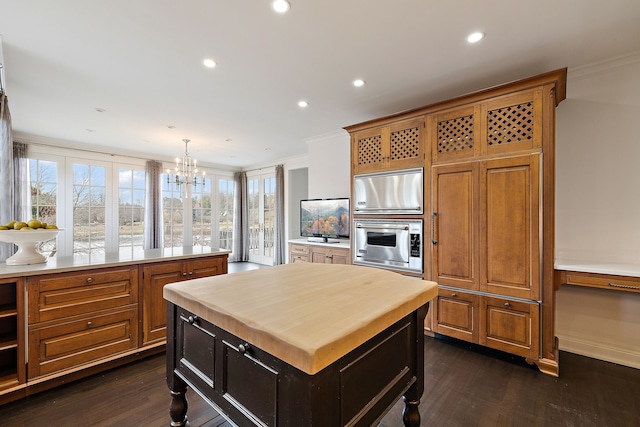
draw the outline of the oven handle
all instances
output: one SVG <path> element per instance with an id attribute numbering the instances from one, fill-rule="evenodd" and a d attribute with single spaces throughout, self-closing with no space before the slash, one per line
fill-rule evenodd
<path id="1" fill-rule="evenodd" d="M 421 211 L 421 207 L 419 206 L 415 208 L 387 208 L 383 207 L 379 208 L 354 208 L 354 211 L 358 212 L 373 211 L 384 211 L 391 210 L 400 212 L 409 211 Z"/>
<path id="2" fill-rule="evenodd" d="M 356 228 L 363 228 L 381 230 L 391 229 L 396 230 L 409 230 L 409 226 L 407 225 L 400 225 L 396 226 L 392 225 L 386 226 L 364 225 L 360 223 L 358 223 L 357 225 L 356 223 Z"/>

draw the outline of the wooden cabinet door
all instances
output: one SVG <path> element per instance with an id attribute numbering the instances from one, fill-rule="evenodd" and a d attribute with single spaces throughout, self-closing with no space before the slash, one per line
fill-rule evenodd
<path id="1" fill-rule="evenodd" d="M 464 292 L 457 290 L 439 288 L 438 293 L 438 297 L 435 303 L 435 311 L 434 313 L 435 325 L 434 331 L 441 334 L 464 340 L 470 342 L 477 343 L 479 336 L 479 296 L 474 294 Z"/>
<path id="2" fill-rule="evenodd" d="M 481 195 L 480 212 L 481 220 L 480 245 L 482 249 L 480 290 L 490 293 L 533 300 L 540 300 L 540 186 L 539 181 L 540 155 L 532 155 L 490 160 L 481 163 Z"/>
<path id="3" fill-rule="evenodd" d="M 397 170 L 418 167 L 423 167 L 426 157 L 425 153 L 426 141 L 424 116 L 420 118 L 402 121 L 389 126 L 388 170 Z"/>
<path id="4" fill-rule="evenodd" d="M 481 153 L 490 156 L 542 148 L 542 131 L 543 127 L 542 106 L 543 89 L 540 87 L 535 89 L 527 90 L 513 94 L 495 98 L 481 105 L 482 124 Z"/>
<path id="5" fill-rule="evenodd" d="M 350 264 L 350 251 L 347 249 L 331 249 L 331 263 L 334 264 Z"/>
<path id="6" fill-rule="evenodd" d="M 330 248 L 317 247 L 312 247 L 310 251 L 310 259 L 312 263 L 332 263 L 330 251 L 331 252 Z"/>
<path id="7" fill-rule="evenodd" d="M 480 109 L 479 105 L 458 107 L 429 115 L 427 119 L 429 130 L 432 161 L 436 163 L 477 157 L 480 153 L 479 144 L 480 134 L 479 125 Z"/>
<path id="8" fill-rule="evenodd" d="M 539 351 L 539 304 L 512 300 L 497 297 L 481 296 L 480 311 L 480 335 L 479 344 L 510 353 L 537 360 Z"/>
<path id="9" fill-rule="evenodd" d="M 472 290 L 477 290 L 479 285 L 478 256 L 479 252 L 478 229 L 479 210 L 478 205 L 478 170 L 479 166 L 477 162 L 469 162 L 460 164 L 437 166 L 433 168 L 432 191 L 433 208 L 431 230 L 433 268 L 432 279 L 442 285 Z"/>
<path id="10" fill-rule="evenodd" d="M 376 172 L 386 168 L 388 153 L 389 128 L 380 127 L 355 133 L 351 136 L 352 142 L 352 146 L 351 150 L 352 156 L 352 168 L 354 173 L 363 173 Z"/>
<path id="11" fill-rule="evenodd" d="M 184 264 L 186 265 L 187 279 L 193 279 L 218 275 L 227 273 L 227 269 L 226 254 L 225 256 L 221 256 L 206 258 L 195 259 Z"/>
<path id="12" fill-rule="evenodd" d="M 163 341 L 166 337 L 166 305 L 163 295 L 163 287 L 167 284 L 181 281 L 187 277 L 188 272 L 184 270 L 184 266 L 182 261 L 176 261 L 174 262 L 166 262 L 158 264 L 144 265 L 143 271 L 143 345 L 158 341 Z"/>

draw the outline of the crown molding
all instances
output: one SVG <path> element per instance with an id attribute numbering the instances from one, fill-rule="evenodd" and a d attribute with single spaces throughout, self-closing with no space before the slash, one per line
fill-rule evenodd
<path id="1" fill-rule="evenodd" d="M 609 73 L 613 70 L 629 65 L 640 63 L 640 50 L 627 54 L 588 64 L 582 66 L 574 67 L 568 69 L 568 80 L 573 81 L 577 81 Z"/>

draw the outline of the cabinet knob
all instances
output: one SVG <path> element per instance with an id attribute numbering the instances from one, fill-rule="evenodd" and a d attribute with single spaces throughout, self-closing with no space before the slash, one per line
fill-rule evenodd
<path id="1" fill-rule="evenodd" d="M 456 293 L 452 293 L 451 296 L 451 297 L 455 297 L 453 298 L 457 297 L 457 294 Z"/>
<path id="2" fill-rule="evenodd" d="M 249 352 L 251 348 L 250 344 L 246 343 L 243 343 L 238 346 L 239 353 L 244 355 L 245 353 Z"/>
<path id="3" fill-rule="evenodd" d="M 504 305 L 507 309 L 508 308 L 510 307 L 510 303 L 509 302 L 505 302 Z"/>
<path id="4" fill-rule="evenodd" d="M 182 277 L 185 277 L 187 276 L 187 273 L 185 272 L 184 271 L 182 275 L 184 276 Z"/>
<path id="5" fill-rule="evenodd" d="M 187 320 L 189 324 L 193 325 L 196 324 L 197 324 L 198 318 L 197 316 L 192 315 L 190 316 L 189 316 Z"/>
<path id="6" fill-rule="evenodd" d="M 189 275 L 192 276 L 193 274 L 192 270 L 190 273 L 189 271 Z"/>
<path id="7" fill-rule="evenodd" d="M 90 277 L 89 276 L 86 280 L 87 283 L 92 283 L 93 279 Z"/>
<path id="8" fill-rule="evenodd" d="M 87 322 L 87 327 L 91 327 L 92 326 L 92 322 L 90 321 Z"/>

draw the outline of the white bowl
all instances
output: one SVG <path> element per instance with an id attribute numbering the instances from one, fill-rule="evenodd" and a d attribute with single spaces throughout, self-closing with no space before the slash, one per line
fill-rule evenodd
<path id="1" fill-rule="evenodd" d="M 46 257 L 36 251 L 36 246 L 38 242 L 46 241 L 55 238 L 62 229 L 34 229 L 32 230 L 0 230 L 0 242 L 15 243 L 18 247 L 18 251 L 6 260 L 6 265 L 23 265 L 43 263 L 46 262 Z"/>

